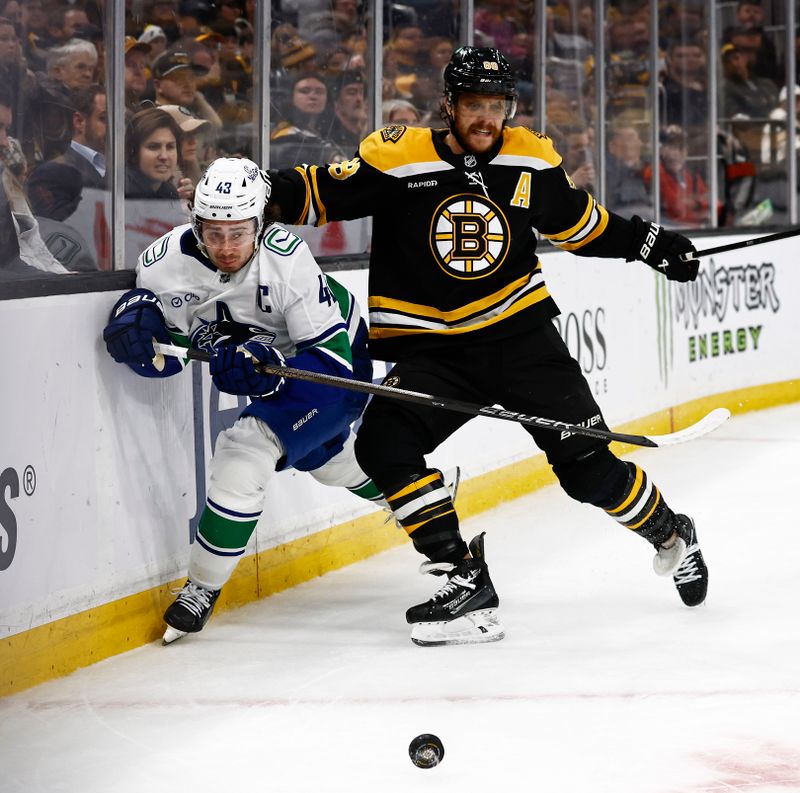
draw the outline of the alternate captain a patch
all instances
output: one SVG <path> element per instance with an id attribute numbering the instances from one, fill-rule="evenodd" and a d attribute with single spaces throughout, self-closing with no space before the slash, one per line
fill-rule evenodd
<path id="1" fill-rule="evenodd" d="M 459 279 L 476 279 L 486 277 L 499 268 L 508 253 L 510 236 L 508 221 L 498 206 L 488 198 L 471 194 L 461 194 L 447 198 L 437 207 L 432 218 L 429 238 L 430 248 L 437 263 L 447 274 Z"/>
<path id="2" fill-rule="evenodd" d="M 391 125 L 380 130 L 381 137 L 384 142 L 389 142 L 396 143 L 399 141 L 406 131 L 407 127 L 403 125 Z"/>

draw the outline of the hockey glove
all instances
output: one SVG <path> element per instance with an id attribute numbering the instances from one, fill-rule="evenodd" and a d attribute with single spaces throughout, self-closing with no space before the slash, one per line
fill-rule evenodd
<path id="1" fill-rule="evenodd" d="M 215 347 L 216 353 L 210 362 L 210 371 L 214 384 L 219 390 L 230 394 L 252 396 L 269 396 L 276 393 L 284 384 L 284 378 L 279 375 L 268 374 L 259 370 L 258 363 L 283 366 L 286 360 L 279 350 L 261 342 L 249 341 L 237 346 L 233 343 Z"/>
<path id="2" fill-rule="evenodd" d="M 668 280 L 684 282 L 696 280 L 699 267 L 699 260 L 696 256 L 697 251 L 689 239 L 678 233 L 667 230 L 654 222 L 647 221 L 635 215 L 630 219 L 634 225 L 634 232 L 632 244 L 627 261 L 639 260 L 644 262 L 654 269 L 664 274 Z"/>
<path id="3" fill-rule="evenodd" d="M 136 371 L 147 376 L 167 376 L 181 370 L 182 366 L 177 359 L 168 359 L 165 368 L 158 370 L 153 365 L 154 354 L 153 339 L 166 343 L 171 343 L 160 301 L 154 293 L 147 289 L 137 288 L 125 293 L 115 305 L 111 313 L 111 318 L 103 332 L 103 337 L 110 355 L 115 361 L 127 364 Z"/>

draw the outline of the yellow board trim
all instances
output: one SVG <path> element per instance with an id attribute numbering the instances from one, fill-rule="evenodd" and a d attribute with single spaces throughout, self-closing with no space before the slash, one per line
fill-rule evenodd
<path id="1" fill-rule="evenodd" d="M 173 598 L 170 589 L 181 583 L 181 579 L 0 640 L 0 696 L 10 695 L 158 639 L 164 631 L 161 614 Z M 407 535 L 384 521 L 382 510 L 243 559 L 220 596 L 215 613 L 220 613 L 289 588 L 401 544 L 408 544 Z M 666 433 L 697 420 L 715 407 L 727 407 L 735 414 L 800 401 L 800 379 L 747 388 L 697 399 L 614 428 L 621 432 L 644 434 Z M 458 513 L 463 520 L 556 482 L 555 478 L 542 454 L 464 481 L 459 488 Z M 640 448 L 616 443 L 611 446 L 618 455 Z M 408 552 L 410 570 L 417 558 L 409 547 Z"/>

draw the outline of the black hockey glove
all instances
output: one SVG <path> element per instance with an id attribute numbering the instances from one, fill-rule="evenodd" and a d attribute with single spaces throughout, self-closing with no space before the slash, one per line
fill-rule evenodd
<path id="1" fill-rule="evenodd" d="M 689 239 L 678 233 L 667 230 L 654 222 L 647 221 L 635 215 L 630 219 L 635 228 L 631 247 L 626 261 L 640 260 L 659 272 L 663 273 L 669 280 L 684 282 L 695 280 L 698 274 L 699 260 L 696 256 L 697 251 Z"/>
<path id="2" fill-rule="evenodd" d="M 103 337 L 110 355 L 115 361 L 128 364 L 135 369 L 142 367 L 146 369 L 151 368 L 154 357 L 153 339 L 166 343 L 171 343 L 160 301 L 154 293 L 147 289 L 137 288 L 125 293 L 118 301 L 112 310 L 110 319 L 103 332 Z M 150 371 L 141 373 L 151 375 Z"/>
<path id="3" fill-rule="evenodd" d="M 228 344 L 215 347 L 216 354 L 210 361 L 210 371 L 214 384 L 219 390 L 230 394 L 252 396 L 269 396 L 275 393 L 282 387 L 284 380 L 283 376 L 265 373 L 259 370 L 257 364 L 262 363 L 281 366 L 285 365 L 285 359 L 278 349 L 264 343 L 251 340 L 240 345 Z"/>

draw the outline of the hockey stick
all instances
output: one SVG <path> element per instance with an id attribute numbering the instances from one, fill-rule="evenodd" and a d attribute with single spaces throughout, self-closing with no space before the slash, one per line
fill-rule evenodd
<path id="1" fill-rule="evenodd" d="M 691 258 L 702 256 L 707 256 L 730 251 L 779 240 L 794 236 L 800 234 L 800 228 L 794 228 L 768 235 L 728 244 L 696 252 Z M 686 257 L 686 254 L 681 255 Z"/>
<path id="2" fill-rule="evenodd" d="M 364 393 L 435 407 L 476 416 L 487 416 L 535 427 L 560 432 L 563 439 L 573 434 L 649 447 L 672 445 L 694 439 L 713 431 L 730 417 L 730 411 L 724 408 L 717 408 L 696 423 L 676 432 L 663 435 L 634 435 L 598 429 L 530 415 L 493 406 L 481 406 L 477 404 L 381 385 L 277 365 L 259 364 L 258 368 L 263 372 Z M 157 354 L 208 362 L 214 356 L 206 351 L 160 343 L 153 340 L 154 348 Z"/>

